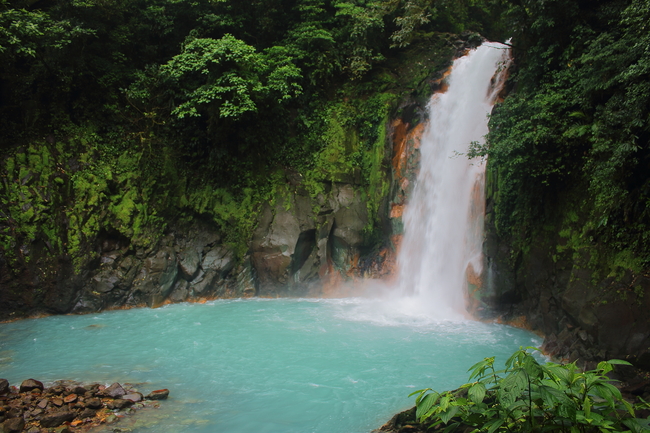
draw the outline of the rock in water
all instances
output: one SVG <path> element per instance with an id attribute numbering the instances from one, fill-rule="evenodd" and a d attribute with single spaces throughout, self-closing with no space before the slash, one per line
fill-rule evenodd
<path id="1" fill-rule="evenodd" d="M 146 399 L 153 400 L 162 400 L 167 399 L 169 394 L 169 390 L 167 389 L 160 389 L 162 390 L 157 390 L 153 391 L 146 396 Z"/>
<path id="2" fill-rule="evenodd" d="M 41 392 L 44 388 L 43 383 L 39 381 L 32 379 L 27 379 L 21 383 L 19 391 L 21 392 L 19 393 L 29 392 L 38 388 Z"/>
<path id="3" fill-rule="evenodd" d="M 143 400 L 143 396 L 142 394 L 138 392 L 134 392 L 134 393 L 127 394 L 121 397 L 125 400 L 130 400 L 134 402 L 139 402 Z"/>
<path id="4" fill-rule="evenodd" d="M 132 400 L 116 399 L 111 402 L 108 403 L 107 406 L 110 409 L 123 409 L 131 406 L 135 403 Z"/>
<path id="5" fill-rule="evenodd" d="M 119 383 L 114 383 L 111 385 L 102 392 L 105 395 L 114 398 L 119 398 L 125 395 L 127 393 Z"/>

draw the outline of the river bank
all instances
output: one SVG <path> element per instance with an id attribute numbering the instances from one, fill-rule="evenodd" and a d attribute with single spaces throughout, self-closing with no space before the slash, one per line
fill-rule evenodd
<path id="1" fill-rule="evenodd" d="M 83 384 L 73 381 L 59 380 L 54 382 L 48 387 L 38 380 L 30 379 L 25 380 L 18 386 L 11 386 L 6 379 L 0 379 L 0 424 L 3 428 L 3 433 L 17 433 L 21 432 L 36 433 L 54 432 L 59 433 L 82 433 L 104 424 L 114 424 L 122 418 L 143 409 L 151 409 L 159 407 L 159 401 L 167 399 L 170 390 L 164 389 L 152 391 L 145 396 L 133 385 L 114 383 L 109 386 L 98 384 Z"/>

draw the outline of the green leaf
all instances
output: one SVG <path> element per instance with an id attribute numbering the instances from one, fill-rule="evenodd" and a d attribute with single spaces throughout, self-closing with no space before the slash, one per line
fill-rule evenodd
<path id="1" fill-rule="evenodd" d="M 441 420 L 446 424 L 457 414 L 459 410 L 459 406 L 458 406 L 452 405 L 454 406 L 451 406 L 445 411 L 439 414 Z"/>
<path id="2" fill-rule="evenodd" d="M 494 433 L 500 427 L 504 424 L 505 420 L 500 418 L 497 418 L 487 422 L 483 427 L 484 429 L 487 428 L 487 433 Z"/>
<path id="3" fill-rule="evenodd" d="M 612 359 L 607 361 L 608 363 L 616 365 L 626 365 L 631 366 L 632 364 L 627 361 L 623 360 L 616 359 Z"/>
<path id="4" fill-rule="evenodd" d="M 429 411 L 436 403 L 440 394 L 433 392 L 426 395 L 417 405 L 416 413 L 416 417 L 421 422 L 425 419 L 424 417 Z"/>
<path id="5" fill-rule="evenodd" d="M 471 401 L 477 404 L 482 402 L 486 394 L 486 386 L 482 383 L 478 382 L 470 387 L 468 390 L 468 395 Z"/>
<path id="6" fill-rule="evenodd" d="M 459 422 L 455 422 L 446 427 L 443 431 L 443 433 L 451 433 L 455 431 L 460 425 L 460 423 Z"/>

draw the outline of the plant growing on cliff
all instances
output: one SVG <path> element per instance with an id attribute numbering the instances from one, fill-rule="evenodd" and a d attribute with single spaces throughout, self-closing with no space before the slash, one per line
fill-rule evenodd
<path id="1" fill-rule="evenodd" d="M 462 385 L 458 390 L 439 393 L 428 388 L 413 392 L 410 396 L 416 395 L 416 417 L 420 423 L 431 423 L 429 428 L 446 426 L 443 433 L 449 433 L 459 429 L 475 432 L 557 431 L 571 433 L 625 431 L 636 433 L 650 431 L 649 420 L 636 418 L 634 405 L 623 399 L 621 393 L 607 376 L 615 364 L 631 365 L 627 361 L 613 360 L 600 362 L 596 369 L 583 372 L 573 363 L 563 365 L 550 362 L 543 365 L 526 349 L 519 349 L 506 361 L 504 370 L 495 370 L 494 357 L 486 358 L 471 367 L 470 383 Z M 643 408 L 649 407 L 644 401 Z"/>

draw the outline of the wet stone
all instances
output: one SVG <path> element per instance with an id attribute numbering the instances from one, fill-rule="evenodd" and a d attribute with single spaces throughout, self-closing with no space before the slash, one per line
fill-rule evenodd
<path id="1" fill-rule="evenodd" d="M 20 386 L 20 392 L 23 393 L 38 389 L 39 390 L 43 390 L 44 388 L 42 382 L 32 379 L 28 379 L 24 381 L 23 381 Z"/>
<path id="2" fill-rule="evenodd" d="M 63 386 L 59 385 L 52 387 L 47 390 L 49 394 L 56 395 L 60 395 L 64 393 L 65 389 Z"/>
<path id="3" fill-rule="evenodd" d="M 167 399 L 169 394 L 169 390 L 167 389 L 160 389 L 162 390 L 157 390 L 153 391 L 146 396 L 146 399 L 153 400 L 162 400 Z"/>
<path id="4" fill-rule="evenodd" d="M 83 395 L 88 391 L 85 387 L 78 385 L 70 388 L 70 392 L 79 395 Z"/>
<path id="5" fill-rule="evenodd" d="M 63 399 L 64 403 L 68 404 L 71 403 L 75 403 L 77 400 L 77 395 L 73 393 L 74 394 L 70 394 Z"/>
<path id="6" fill-rule="evenodd" d="M 116 399 L 106 405 L 111 409 L 123 409 L 131 406 L 135 403 L 132 400 Z"/>
<path id="7" fill-rule="evenodd" d="M 98 409 L 102 407 L 102 403 L 100 399 L 95 397 L 93 398 L 91 398 L 86 401 L 86 407 L 93 409 Z"/>
<path id="8" fill-rule="evenodd" d="M 119 383 L 114 383 L 102 391 L 102 394 L 114 398 L 120 398 L 127 393 Z"/>
<path id="9" fill-rule="evenodd" d="M 143 395 L 140 393 L 137 392 L 133 393 L 127 394 L 122 397 L 122 399 L 134 401 L 132 402 L 139 402 L 143 400 Z"/>
<path id="10" fill-rule="evenodd" d="M 96 414 L 96 410 L 88 408 L 86 408 L 80 413 L 79 417 L 83 419 L 88 418 L 93 418 Z"/>
<path id="11" fill-rule="evenodd" d="M 56 412 L 43 416 L 40 422 L 42 427 L 56 427 L 67 421 L 72 421 L 75 417 L 74 413 L 70 411 L 59 411 L 61 412 Z"/>
<path id="12" fill-rule="evenodd" d="M 49 401 L 46 399 L 42 399 L 37 405 L 38 408 L 43 409 L 47 408 Z"/>
<path id="13" fill-rule="evenodd" d="M 58 398 L 55 398 L 51 400 L 52 404 L 58 407 L 61 407 L 63 404 L 64 403 L 62 399 Z"/>
<path id="14" fill-rule="evenodd" d="M 4 379 L 0 379 L 0 395 L 2 395 L 7 394 L 10 390 L 9 384 L 8 380 Z"/>
<path id="15" fill-rule="evenodd" d="M 3 429 L 4 433 L 16 433 L 20 432 L 24 429 L 25 423 L 24 419 L 22 418 L 12 418 L 4 421 L 3 425 Z"/>

